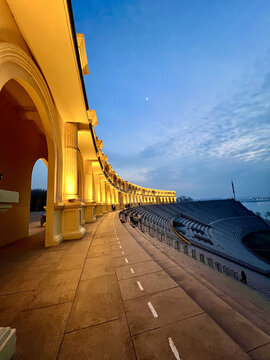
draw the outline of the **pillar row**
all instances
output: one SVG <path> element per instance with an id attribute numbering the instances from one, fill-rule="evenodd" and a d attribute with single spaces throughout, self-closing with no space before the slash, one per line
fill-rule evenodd
<path id="1" fill-rule="evenodd" d="M 96 221 L 96 215 L 94 197 L 94 185 L 93 172 L 92 161 L 90 160 L 86 160 L 85 163 L 85 186 L 84 190 L 85 190 L 84 196 L 85 200 L 85 210 L 84 208 L 85 222 L 87 223 L 91 223 Z"/>
<path id="2" fill-rule="evenodd" d="M 66 240 L 70 240 L 82 238 L 86 232 L 85 229 L 82 225 L 83 217 L 83 207 L 78 195 L 78 142 L 77 123 L 70 123 L 65 123 L 64 142 L 64 199 L 65 201 L 62 214 L 62 228 L 63 238 Z"/>

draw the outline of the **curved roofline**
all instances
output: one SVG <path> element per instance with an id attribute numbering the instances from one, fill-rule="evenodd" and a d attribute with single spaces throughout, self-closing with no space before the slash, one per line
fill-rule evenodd
<path id="1" fill-rule="evenodd" d="M 84 99 L 86 110 L 90 110 L 84 81 L 79 52 L 76 31 L 73 11 L 72 4 L 71 0 L 66 0 L 70 23 L 73 42 L 74 47 L 76 56 L 78 71 L 79 69 L 80 78 Z M 97 138 L 95 133 L 93 124 L 90 121 L 89 128 L 98 160 L 103 173 L 106 179 L 116 188 L 120 191 L 126 193 L 130 193 L 130 191 L 120 188 L 111 180 L 104 167 L 105 162 L 110 166 L 107 160 L 102 161 L 100 154 L 102 154 L 105 159 L 106 156 L 101 150 L 97 144 Z M 122 181 L 128 186 L 136 187 L 140 191 L 162 193 L 160 194 L 136 194 L 136 189 L 134 189 L 134 194 L 139 195 L 169 197 L 175 197 L 175 191 L 148 188 L 135 184 L 129 182 L 123 179 L 113 170 L 114 174 L 116 175 L 117 179 L 116 181 Z"/>
<path id="2" fill-rule="evenodd" d="M 72 5 L 71 0 L 65 0 L 67 1 L 68 11 L 71 28 L 72 35 L 75 51 L 77 63 L 79 71 L 82 88 L 83 92 L 86 109 L 88 110 L 89 108 L 88 100 L 86 90 L 84 81 L 83 76 L 82 69 L 80 63 L 80 57 L 78 47 L 76 32 L 75 23 L 74 18 Z"/>

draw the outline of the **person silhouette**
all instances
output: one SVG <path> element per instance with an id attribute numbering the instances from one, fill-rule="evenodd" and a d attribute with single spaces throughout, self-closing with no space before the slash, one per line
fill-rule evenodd
<path id="1" fill-rule="evenodd" d="M 247 283 L 247 278 L 246 274 L 242 269 L 241 274 L 241 280 L 240 281 L 245 284 Z"/>

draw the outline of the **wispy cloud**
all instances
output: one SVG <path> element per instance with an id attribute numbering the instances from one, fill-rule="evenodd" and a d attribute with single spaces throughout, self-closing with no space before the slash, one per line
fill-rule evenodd
<path id="1" fill-rule="evenodd" d="M 124 179 L 129 179 L 132 183 L 141 184 L 147 183 L 148 179 L 148 177 L 149 169 L 136 167 L 132 166 L 134 167 L 127 167 L 123 168 L 119 167 L 117 170 L 117 173 Z"/>
<path id="2" fill-rule="evenodd" d="M 109 154 L 120 175 L 131 181 L 147 186 L 155 184 L 164 188 L 172 187 L 188 193 L 199 192 L 209 187 L 209 179 L 217 179 L 217 171 L 221 174 L 221 180 L 225 175 L 229 177 L 233 175 L 246 181 L 249 171 L 257 172 L 260 165 L 264 166 L 270 162 L 270 74 L 260 70 L 250 80 L 238 85 L 238 91 L 234 89 L 230 96 L 217 102 L 215 106 L 203 112 L 198 111 L 193 117 L 185 120 L 174 121 L 172 125 L 164 120 L 157 122 L 149 131 L 145 130 L 141 136 L 146 140 L 139 143 L 149 144 L 140 151 L 131 155 L 111 153 Z M 218 189 L 213 180 L 212 187 Z M 134 167 L 130 168 L 131 163 Z"/>
<path id="3" fill-rule="evenodd" d="M 266 73 L 266 79 L 262 80 L 260 85 L 255 92 L 251 82 L 242 91 L 232 96 L 232 98 L 219 103 L 205 116 L 193 119 L 189 122 L 183 123 L 179 122 L 179 126 L 174 128 L 174 134 L 169 136 L 166 134 L 165 140 L 158 142 L 144 149 L 140 154 L 145 158 L 169 158 L 173 159 L 198 157 L 196 158 L 231 159 L 246 161 L 270 161 L 270 76 Z"/>

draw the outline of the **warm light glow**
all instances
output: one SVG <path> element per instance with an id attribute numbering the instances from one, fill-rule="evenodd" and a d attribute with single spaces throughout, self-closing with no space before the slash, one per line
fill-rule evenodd
<path id="1" fill-rule="evenodd" d="M 65 194 L 68 195 L 76 195 L 76 186 L 74 177 L 70 176 L 68 176 L 66 177 L 65 190 Z"/>

